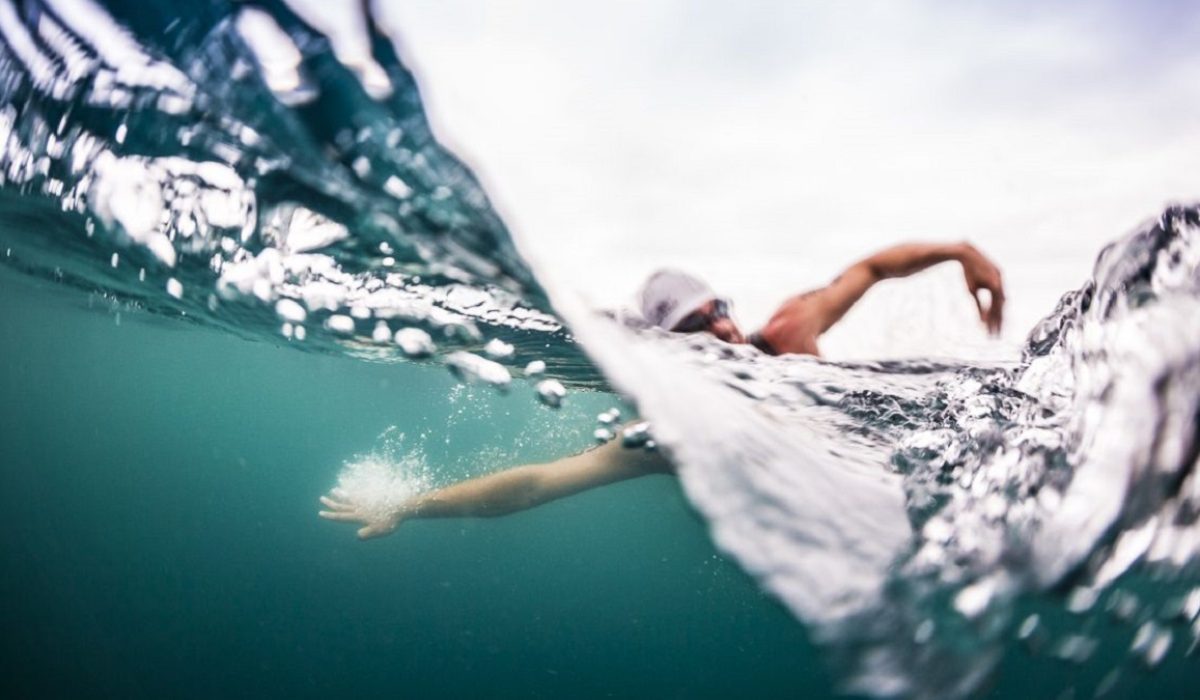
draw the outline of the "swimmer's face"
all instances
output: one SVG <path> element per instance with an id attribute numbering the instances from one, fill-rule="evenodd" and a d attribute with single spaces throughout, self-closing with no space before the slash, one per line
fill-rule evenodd
<path id="1" fill-rule="evenodd" d="M 684 318 L 675 328 L 675 332 L 708 332 L 724 342 L 740 344 L 745 342 L 745 338 L 738 327 L 729 314 L 729 306 L 727 302 L 718 299 L 714 299 L 707 302 Z"/>

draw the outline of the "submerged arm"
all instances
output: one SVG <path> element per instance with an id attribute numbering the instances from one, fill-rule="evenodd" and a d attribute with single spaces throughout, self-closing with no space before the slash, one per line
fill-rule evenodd
<path id="1" fill-rule="evenodd" d="M 320 512 L 321 517 L 333 520 L 360 523 L 359 537 L 368 538 L 389 533 L 407 518 L 488 517 L 506 515 L 599 486 L 647 474 L 671 471 L 670 464 L 658 453 L 636 448 L 624 448 L 617 439 L 597 448 L 549 463 L 524 465 L 478 477 L 423 494 L 385 514 L 372 513 L 353 502 L 349 495 L 336 489 L 329 495 L 320 500 L 327 509 Z"/>
<path id="2" fill-rule="evenodd" d="M 619 440 L 611 440 L 606 444 L 579 454 L 549 463 L 520 466 L 479 477 L 430 492 L 418 498 L 409 513 L 410 517 L 430 518 L 471 516 L 484 517 L 506 515 L 599 486 L 651 473 L 669 471 L 669 466 L 657 452 L 622 447 Z"/>

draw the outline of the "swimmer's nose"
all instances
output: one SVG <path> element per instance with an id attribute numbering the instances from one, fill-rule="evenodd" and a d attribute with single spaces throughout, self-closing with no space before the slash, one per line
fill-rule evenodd
<path id="1" fill-rule="evenodd" d="M 746 342 L 740 330 L 732 320 L 727 318 L 716 320 L 710 327 L 710 332 L 719 339 L 731 343 L 738 344 Z"/>

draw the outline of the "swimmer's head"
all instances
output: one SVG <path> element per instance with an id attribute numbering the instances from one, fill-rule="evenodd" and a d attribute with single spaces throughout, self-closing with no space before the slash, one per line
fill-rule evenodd
<path id="1" fill-rule="evenodd" d="M 652 274 L 643 285 L 639 295 L 643 316 L 652 325 L 674 332 L 693 332 L 706 331 L 727 342 L 736 343 L 744 342 L 744 338 L 729 314 L 729 304 L 726 300 L 719 298 L 708 284 L 693 275 L 673 269 L 661 269 Z"/>

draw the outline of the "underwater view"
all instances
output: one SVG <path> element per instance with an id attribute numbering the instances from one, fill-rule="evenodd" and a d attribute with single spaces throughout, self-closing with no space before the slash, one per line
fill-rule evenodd
<path id="1" fill-rule="evenodd" d="M 1141 211 L 1142 225 L 1111 221 L 1088 233 L 1090 273 L 1074 279 L 1040 263 L 1035 234 L 1012 235 L 1051 290 L 1007 307 L 998 269 L 970 244 L 886 246 L 811 295 L 792 296 L 758 333 L 741 335 L 728 302 L 694 277 L 671 271 L 643 286 L 641 310 L 593 300 L 571 277 L 608 259 L 590 256 L 586 221 L 540 249 L 511 222 L 525 219 L 504 165 L 476 165 L 470 140 L 445 138 L 424 95 L 440 57 L 380 4 L 263 1 L 0 0 L 0 484 L 4 697 L 787 698 L 1191 698 L 1200 672 L 1200 203 L 1164 199 Z M 956 273 L 912 282 L 930 303 L 911 313 L 902 293 L 863 302 L 936 321 L 878 322 L 883 340 L 843 354 L 845 334 L 814 344 L 875 283 L 937 266 Z M 793 309 L 825 309 L 831 319 L 800 344 L 794 322 Z M 968 324 L 935 352 L 886 352 L 930 345 L 929 328 Z M 580 236 L 578 259 L 556 267 L 545 253 L 572 247 Z M 694 246 L 717 258 L 737 255 L 695 234 Z M 639 261 L 605 279 L 618 286 L 641 269 Z M 1005 272 L 1010 296 L 1033 273 Z M 320 20 L 331 14 L 353 25 L 348 35 Z"/>

